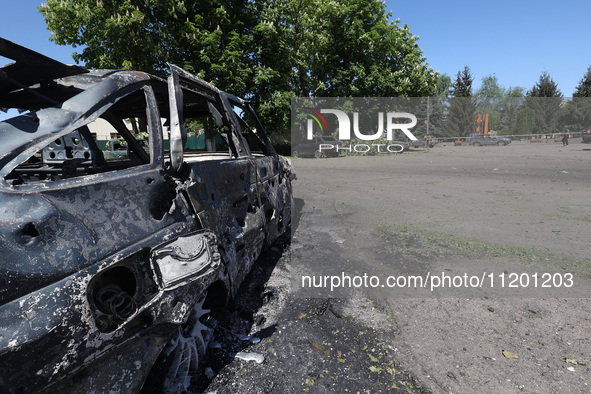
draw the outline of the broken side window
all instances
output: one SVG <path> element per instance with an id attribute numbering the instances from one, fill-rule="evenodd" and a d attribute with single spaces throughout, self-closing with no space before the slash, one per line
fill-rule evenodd
<path id="1" fill-rule="evenodd" d="M 229 155 L 229 147 L 225 137 L 222 134 L 222 128 L 218 127 L 211 116 L 203 116 L 199 117 L 185 117 L 185 126 L 188 136 L 185 148 L 185 152 L 222 152 Z"/>
<path id="2" fill-rule="evenodd" d="M 248 146 L 251 153 L 256 156 L 267 155 L 272 155 L 273 153 L 272 149 L 269 144 L 260 121 L 247 105 L 244 107 L 238 104 L 234 103 L 233 110 L 240 124 L 243 139 L 244 139 Z"/>
<path id="3" fill-rule="evenodd" d="M 228 137 L 230 129 L 222 117 L 221 112 L 214 104 L 212 99 L 201 92 L 183 89 L 183 117 L 184 125 L 187 135 L 187 140 L 184 147 L 184 159 L 190 162 L 194 160 L 224 159 L 234 157 L 228 141 Z M 165 148 L 169 149 L 169 143 L 165 143 Z"/>
<path id="4" fill-rule="evenodd" d="M 205 116 L 199 117 L 185 117 L 185 126 L 187 134 L 187 140 L 184 148 L 185 160 L 197 156 L 203 157 L 208 155 L 213 156 L 230 157 L 231 155 L 228 143 L 226 138 L 223 134 L 223 129 L 217 126 L 211 117 Z M 165 148 L 165 152 L 167 156 L 170 154 L 170 144 L 169 139 L 164 142 Z"/>
<path id="5" fill-rule="evenodd" d="M 144 91 L 138 90 L 122 98 L 110 107 L 95 120 L 49 142 L 39 147 L 37 151 L 15 168 L 5 178 L 9 185 L 14 186 L 33 183 L 44 183 L 88 175 L 119 170 L 150 163 L 151 159 L 148 144 L 146 101 Z M 104 142 L 95 140 L 94 136 L 108 136 L 117 135 L 121 138 Z"/>
<path id="6" fill-rule="evenodd" d="M 167 80 L 169 112 L 168 121 L 171 128 L 170 135 L 170 165 L 178 171 L 182 160 L 187 162 L 213 160 L 223 160 L 245 156 L 245 147 L 239 134 L 240 128 L 231 111 L 226 95 L 184 70 L 171 64 L 171 74 Z"/>

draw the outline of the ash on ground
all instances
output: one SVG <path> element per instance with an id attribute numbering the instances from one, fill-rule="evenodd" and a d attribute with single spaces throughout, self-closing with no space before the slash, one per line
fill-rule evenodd
<path id="1" fill-rule="evenodd" d="M 321 393 L 341 392 L 364 393 L 428 392 L 410 375 L 401 369 L 396 357 L 397 350 L 389 344 L 396 334 L 396 329 L 385 308 L 368 299 L 305 299 L 293 297 L 290 292 L 290 237 L 284 237 L 261 257 L 244 283 L 235 299 L 218 319 L 214 345 L 208 352 L 204 365 L 208 370 L 194 380 L 189 392 L 224 393 L 293 393 L 298 392 Z"/>

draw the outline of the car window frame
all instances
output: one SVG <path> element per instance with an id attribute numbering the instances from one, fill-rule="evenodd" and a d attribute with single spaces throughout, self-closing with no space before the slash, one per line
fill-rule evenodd
<path id="1" fill-rule="evenodd" d="M 149 81 L 142 81 L 126 87 L 105 97 L 85 112 L 78 113 L 77 117 L 58 132 L 42 136 L 29 142 L 26 147 L 6 163 L 0 171 L 0 186 L 4 191 L 20 193 L 38 192 L 40 190 L 52 190 L 66 188 L 82 184 L 89 185 L 103 182 L 116 178 L 125 177 L 135 173 L 141 173 L 157 169 L 164 169 L 164 154 L 162 144 L 162 131 L 159 120 L 160 116 L 154 92 Z M 146 104 L 146 115 L 149 138 L 149 162 L 131 166 L 127 168 L 84 175 L 48 182 L 36 182 L 19 185 L 12 185 L 4 178 L 17 167 L 25 162 L 36 153 L 56 139 L 66 136 L 74 131 L 91 123 L 99 118 L 114 105 L 122 99 L 138 91 L 143 91 Z M 76 96 L 67 101 L 76 100 Z"/>

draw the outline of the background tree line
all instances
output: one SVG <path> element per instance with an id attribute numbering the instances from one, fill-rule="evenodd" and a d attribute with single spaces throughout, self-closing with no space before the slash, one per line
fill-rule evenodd
<path id="1" fill-rule="evenodd" d="M 433 112 L 430 114 L 432 134 L 439 137 L 466 137 L 478 130 L 480 115 L 488 113 L 488 129 L 504 135 L 552 134 L 568 130 L 572 133 L 577 133 L 591 125 L 591 66 L 586 72 L 573 94 L 572 98 L 565 99 L 548 72 L 543 72 L 530 90 L 520 87 L 503 88 L 494 74 L 486 76 L 482 79 L 480 88 L 474 91 L 472 87 L 473 78 L 467 65 L 463 70 L 459 71 L 453 82 L 450 77 L 444 74 L 439 76 L 440 99 L 435 101 L 435 107 L 431 106 Z M 453 96 L 453 100 L 447 99 Z"/>

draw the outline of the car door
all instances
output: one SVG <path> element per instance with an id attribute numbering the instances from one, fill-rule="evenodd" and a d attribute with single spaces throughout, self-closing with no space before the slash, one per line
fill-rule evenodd
<path id="1" fill-rule="evenodd" d="M 261 175 L 258 171 L 256 160 L 252 158 L 241 134 L 241 129 L 226 94 L 176 66 L 171 66 L 171 76 L 169 80 L 171 139 L 170 159 L 179 179 L 184 182 L 185 193 L 201 226 L 212 231 L 217 237 L 219 250 L 234 282 L 239 283 L 247 273 L 265 245 L 265 212 L 263 206 L 264 195 Z M 206 140 L 204 146 L 191 150 L 186 147 L 187 129 L 192 133 L 201 133 Z M 192 130 L 199 127 L 204 130 Z"/>
<path id="2" fill-rule="evenodd" d="M 253 110 L 245 100 L 233 98 L 238 101 L 232 101 L 236 109 L 235 113 L 242 127 L 242 135 L 245 136 L 244 140 L 248 146 L 250 156 L 254 159 L 258 174 L 257 179 L 260 184 L 259 193 L 261 197 L 261 208 L 264 213 L 266 240 L 266 245 L 270 245 L 280 235 L 284 233 L 291 220 L 291 168 L 286 159 L 278 155 L 266 134 L 264 128 Z"/>

